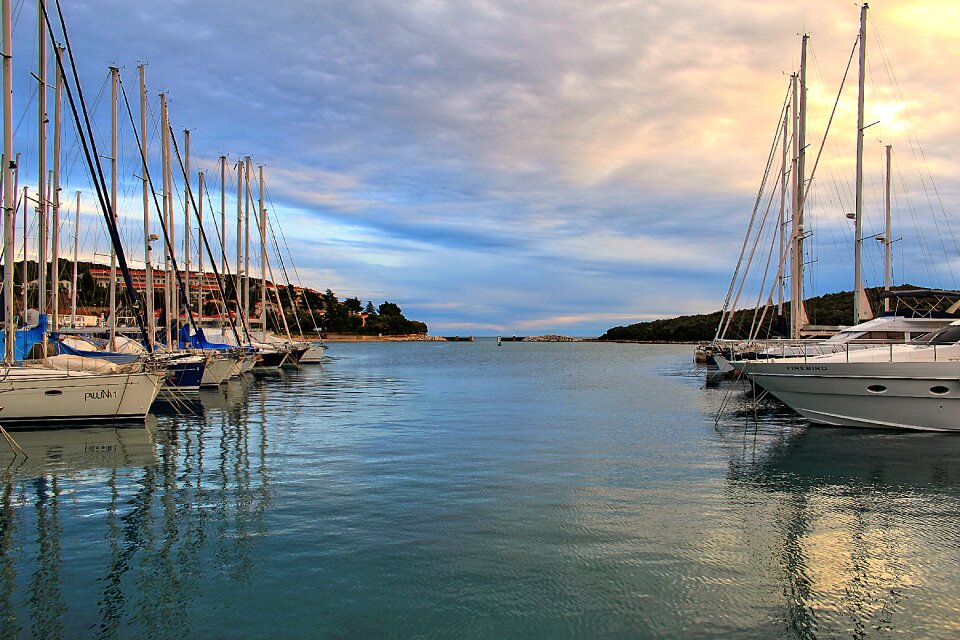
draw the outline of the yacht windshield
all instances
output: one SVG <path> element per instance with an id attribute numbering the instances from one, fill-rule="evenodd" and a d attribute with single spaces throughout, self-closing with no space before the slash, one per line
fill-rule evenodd
<path id="1" fill-rule="evenodd" d="M 921 336 L 911 341 L 911 344 L 951 344 L 960 341 L 960 326 L 949 325 L 938 330 Z"/>

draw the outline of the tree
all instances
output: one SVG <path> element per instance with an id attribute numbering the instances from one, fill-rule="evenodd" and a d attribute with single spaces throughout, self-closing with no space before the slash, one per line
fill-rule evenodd
<path id="1" fill-rule="evenodd" d="M 321 297 L 323 302 L 323 307 L 329 311 L 333 309 L 340 304 L 336 295 L 329 287 Z"/>
<path id="2" fill-rule="evenodd" d="M 398 316 L 402 317 L 402 312 L 400 307 L 394 303 L 388 302 L 386 301 L 379 306 L 378 311 L 381 316 Z"/>
<path id="3" fill-rule="evenodd" d="M 371 301 L 368 301 L 366 306 L 363 312 L 369 315 L 374 315 L 376 314 L 376 310 Z"/>
<path id="4" fill-rule="evenodd" d="M 362 303 L 358 298 L 354 297 L 355 298 L 349 298 L 343 302 L 344 307 L 349 311 L 353 313 L 359 314 L 362 310 Z"/>

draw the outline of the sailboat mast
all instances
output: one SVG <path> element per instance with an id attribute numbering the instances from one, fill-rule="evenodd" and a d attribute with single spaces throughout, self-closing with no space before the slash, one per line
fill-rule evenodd
<path id="1" fill-rule="evenodd" d="M 781 135 L 782 139 L 780 204 L 778 229 L 779 233 L 779 253 L 781 264 L 784 259 L 784 253 L 786 241 L 786 202 L 788 170 L 787 157 L 789 109 L 784 109 L 784 114 Z M 778 293 L 778 324 L 777 331 L 783 331 L 784 278 L 782 267 L 777 287 Z"/>
<path id="2" fill-rule="evenodd" d="M 11 365 L 15 359 L 14 299 L 13 292 L 13 248 L 15 243 L 14 236 L 14 190 L 8 186 L 13 184 L 13 159 L 12 88 L 12 23 L 11 0 L 0 0 L 0 21 L 2 21 L 2 63 L 3 119 L 3 183 L 5 187 L 3 191 L 4 231 L 4 298 L 5 344 L 4 361 Z"/>
<path id="3" fill-rule="evenodd" d="M 25 318 L 29 303 L 28 296 L 28 273 L 28 255 L 29 257 L 28 244 L 28 197 L 29 189 L 25 186 L 23 189 L 23 238 L 24 258 L 22 268 L 22 318 Z"/>
<path id="4" fill-rule="evenodd" d="M 77 298 L 78 276 L 78 259 L 79 237 L 80 211 L 80 199 L 81 193 L 78 189 L 76 192 L 76 207 L 74 237 L 73 266 L 71 294 L 71 327 L 76 327 Z"/>
<path id="5" fill-rule="evenodd" d="M 263 334 L 263 340 L 266 341 L 267 325 L 267 301 L 266 282 L 267 260 L 266 231 L 266 210 L 264 204 L 264 178 L 263 165 L 259 165 L 259 193 L 261 256 L 261 326 Z"/>
<path id="6" fill-rule="evenodd" d="M 204 295 L 204 274 L 202 242 L 198 241 L 198 265 L 197 270 L 198 292 L 197 296 L 198 310 L 198 327 L 202 322 L 203 317 Z M 198 234 L 203 234 L 203 212 L 204 190 L 205 186 L 204 181 L 204 172 L 198 172 L 198 209 L 197 213 L 198 221 Z"/>
<path id="7" fill-rule="evenodd" d="M 220 155 L 220 162 L 221 203 L 221 224 L 220 228 L 221 258 L 221 269 L 220 273 L 225 277 L 226 271 L 226 208 L 225 189 L 226 167 L 226 156 Z M 224 304 L 226 307 L 226 302 L 224 299 Z"/>
<path id="8" fill-rule="evenodd" d="M 855 237 L 855 260 L 854 269 L 855 273 L 854 294 L 854 324 L 859 323 L 869 315 L 867 310 L 862 308 L 863 288 L 861 272 L 862 268 L 862 228 L 863 188 L 863 146 L 864 112 L 865 66 L 866 42 L 866 18 L 868 6 L 866 2 L 861 6 L 859 43 L 858 108 L 857 117 L 856 172 Z"/>
<path id="9" fill-rule="evenodd" d="M 250 156 L 246 156 L 244 161 L 245 165 L 244 176 L 244 297 L 244 305 L 243 310 L 245 318 L 250 318 L 249 310 L 250 300 L 250 229 L 249 225 L 250 221 L 250 185 L 251 161 Z"/>
<path id="10" fill-rule="evenodd" d="M 242 299 L 241 277 L 242 267 L 242 246 L 243 213 L 242 206 L 243 164 L 243 160 L 238 160 L 237 167 L 237 231 L 236 240 L 237 244 L 236 251 L 236 269 L 235 288 L 236 310 L 238 317 L 241 311 Z"/>
<path id="11" fill-rule="evenodd" d="M 165 94 L 160 94 L 161 106 L 161 143 L 163 195 L 163 211 L 162 220 L 168 231 L 170 227 L 171 190 L 170 183 L 171 182 L 169 156 L 170 152 L 169 145 L 169 133 L 167 109 Z M 168 351 L 172 349 L 173 344 L 171 336 L 172 314 L 171 304 L 170 247 L 165 244 L 164 251 L 164 330 Z"/>
<path id="12" fill-rule="evenodd" d="M 191 210 L 190 161 L 190 133 L 189 129 L 184 129 L 184 190 L 185 194 L 184 201 L 184 264 L 185 268 L 184 275 L 184 285 L 186 298 L 185 302 L 188 315 L 191 307 L 191 279 L 190 275 L 191 263 L 191 249 L 190 245 L 191 229 L 191 222 L 190 218 Z"/>
<path id="13" fill-rule="evenodd" d="M 885 148 L 886 158 L 885 195 L 885 231 L 884 235 L 885 263 L 885 291 L 890 291 L 892 279 L 892 272 L 891 249 L 892 242 L 891 215 L 891 164 L 892 146 L 887 144 Z M 890 311 L 890 299 L 885 297 L 884 306 L 886 312 Z"/>
<path id="14" fill-rule="evenodd" d="M 150 214 L 148 194 L 149 186 L 147 159 L 147 97 L 145 81 L 145 65 L 140 64 L 139 69 L 140 99 L 140 111 L 142 175 L 142 200 L 144 227 L 144 252 L 146 289 L 145 302 L 147 321 L 147 338 L 152 352 L 155 342 L 156 333 L 154 303 L 154 290 L 150 230 Z"/>
<path id="15" fill-rule="evenodd" d="M 790 338 L 795 340 L 799 338 L 799 322 L 800 316 L 799 309 L 801 292 L 798 284 L 802 279 L 801 271 L 802 267 L 802 257 L 798 247 L 798 238 L 802 231 L 798 214 L 800 206 L 799 202 L 800 194 L 797 184 L 798 174 L 797 169 L 799 136 L 797 135 L 798 109 L 798 78 L 795 72 L 791 77 L 792 92 L 791 107 L 791 118 L 794 130 L 792 146 L 792 184 L 792 220 L 790 241 L 791 245 L 790 279 L 791 301 Z"/>
<path id="16" fill-rule="evenodd" d="M 118 90 L 119 68 L 110 66 L 111 80 L 111 157 L 110 161 L 111 171 L 111 206 L 114 224 L 117 220 L 117 171 L 118 137 L 117 114 Z M 117 266 L 116 249 L 112 246 L 111 251 L 109 292 L 109 334 L 110 350 L 115 350 L 115 342 L 117 318 L 116 292 Z"/>
<path id="17" fill-rule="evenodd" d="M 51 272 L 52 285 L 51 290 L 51 326 L 54 331 L 59 330 L 59 303 L 60 299 L 59 258 L 60 212 L 61 205 L 60 198 L 60 167 L 62 116 L 62 96 L 63 84 L 62 63 L 57 65 L 55 90 L 54 111 L 54 143 L 53 178 L 52 235 L 51 258 L 52 267 Z M 64 47 L 56 47 L 56 57 L 62 61 Z"/>
<path id="18" fill-rule="evenodd" d="M 47 170 L 46 146 L 47 110 L 46 41 L 47 37 L 44 20 L 45 10 L 45 0 L 38 0 L 38 93 L 38 187 L 37 191 L 38 235 L 38 287 L 37 308 L 40 313 L 45 312 L 46 292 L 47 230 L 46 174 Z"/>

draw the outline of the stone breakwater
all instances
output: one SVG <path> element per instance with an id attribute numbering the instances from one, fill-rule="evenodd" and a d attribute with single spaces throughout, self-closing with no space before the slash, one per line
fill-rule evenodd
<path id="1" fill-rule="evenodd" d="M 524 337 L 523 342 L 579 342 L 583 340 L 573 337 L 551 334 L 547 335 Z"/>

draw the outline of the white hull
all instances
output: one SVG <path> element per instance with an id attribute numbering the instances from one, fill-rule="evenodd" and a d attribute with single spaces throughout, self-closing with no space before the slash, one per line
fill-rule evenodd
<path id="1" fill-rule="evenodd" d="M 299 361 L 300 364 L 318 364 L 322 362 L 326 348 L 324 345 L 319 345 L 315 346 L 311 346 Z"/>
<path id="2" fill-rule="evenodd" d="M 243 359 L 240 366 L 240 373 L 242 374 L 250 372 L 255 366 L 258 358 L 254 355 L 244 355 Z"/>
<path id="3" fill-rule="evenodd" d="M 0 424 L 7 428 L 22 426 L 55 427 L 98 422 L 143 421 L 158 393 L 162 382 L 162 374 L 150 373 L 94 374 L 14 367 L 0 373 Z"/>
<path id="4" fill-rule="evenodd" d="M 235 360 L 231 357 L 209 356 L 207 358 L 202 379 L 200 385 L 202 387 L 213 387 L 218 386 L 223 382 L 230 377 L 234 369 Z"/>
<path id="5" fill-rule="evenodd" d="M 742 368 L 745 374 L 796 412 L 815 423 L 837 426 L 937 431 L 960 431 L 960 361 L 928 362 L 811 362 L 804 363 L 751 362 Z"/>

